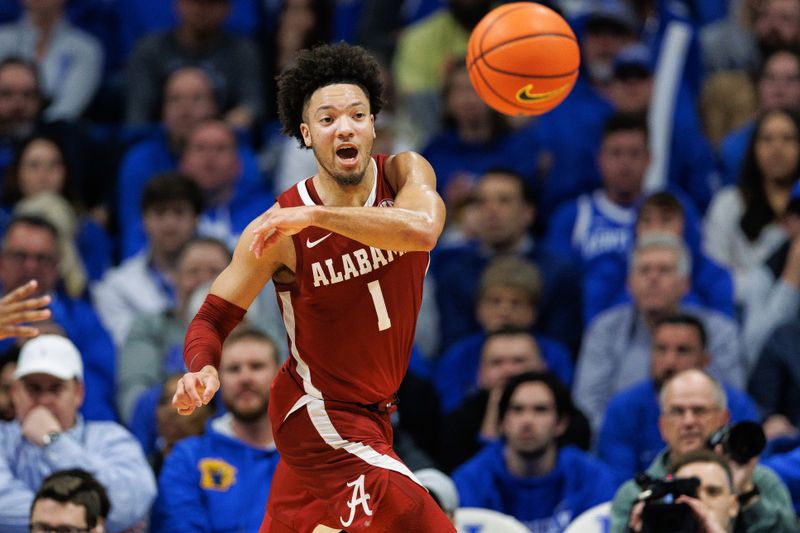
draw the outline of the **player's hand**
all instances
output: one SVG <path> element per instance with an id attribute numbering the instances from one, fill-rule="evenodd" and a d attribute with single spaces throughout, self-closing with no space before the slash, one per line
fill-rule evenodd
<path id="1" fill-rule="evenodd" d="M 39 332 L 37 328 L 30 326 L 24 326 L 19 324 L 30 322 L 34 322 L 48 319 L 51 315 L 51 311 L 45 308 L 50 302 L 50 296 L 30 297 L 36 290 L 38 284 L 35 280 L 31 280 L 0 299 L 0 339 L 13 336 L 26 337 L 36 336 Z"/>
<path id="2" fill-rule="evenodd" d="M 196 408 L 209 403 L 220 386 L 218 374 L 217 370 L 213 366 L 207 365 L 197 372 L 189 372 L 179 379 L 177 383 L 176 390 L 172 400 L 172 405 L 176 408 L 178 413 L 182 415 L 190 415 Z"/>
<path id="3" fill-rule="evenodd" d="M 278 209 L 270 209 L 261 216 L 253 229 L 253 239 L 249 249 L 259 259 L 264 251 L 283 237 L 292 235 L 313 224 L 313 213 L 315 208 L 311 206 L 302 206 Z"/>

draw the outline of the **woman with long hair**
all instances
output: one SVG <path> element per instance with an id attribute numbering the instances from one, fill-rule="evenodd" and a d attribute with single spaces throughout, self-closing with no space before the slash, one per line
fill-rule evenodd
<path id="1" fill-rule="evenodd" d="M 714 197 L 706 216 L 704 231 L 704 245 L 709 256 L 734 273 L 735 298 L 741 302 L 745 273 L 749 268 L 765 261 L 788 238 L 781 222 L 793 188 L 800 175 L 800 118 L 795 113 L 785 110 L 771 110 L 761 115 L 757 121 L 742 166 L 738 184 L 721 189 Z"/>

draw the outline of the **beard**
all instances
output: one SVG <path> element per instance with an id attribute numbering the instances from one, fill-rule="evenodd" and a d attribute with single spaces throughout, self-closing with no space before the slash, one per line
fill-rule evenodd
<path id="1" fill-rule="evenodd" d="M 246 408 L 240 408 L 234 399 L 227 398 L 223 398 L 223 404 L 228 412 L 232 414 L 234 418 L 244 423 L 252 423 L 257 421 L 267 415 L 269 402 L 269 398 L 268 395 L 260 398 L 262 399 L 255 406 Z"/>

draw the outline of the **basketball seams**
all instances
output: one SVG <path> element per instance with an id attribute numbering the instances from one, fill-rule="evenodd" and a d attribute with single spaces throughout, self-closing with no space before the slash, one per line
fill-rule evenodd
<path id="1" fill-rule="evenodd" d="M 576 43 L 577 47 L 577 40 L 571 35 L 563 33 L 537 33 L 533 34 L 528 34 L 519 36 L 502 42 L 484 51 L 481 46 L 479 55 L 474 57 L 470 65 L 475 63 L 479 59 L 483 58 L 492 52 L 510 44 L 527 39 L 534 39 L 540 37 L 551 37 L 564 38 Z"/>
<path id="2" fill-rule="evenodd" d="M 486 88 L 494 94 L 502 101 L 522 111 L 528 113 L 532 110 L 532 106 L 525 106 L 513 101 L 508 99 L 507 97 L 496 90 L 488 81 L 484 76 L 481 70 L 479 65 L 475 65 L 475 70 L 477 74 L 483 82 Z"/>

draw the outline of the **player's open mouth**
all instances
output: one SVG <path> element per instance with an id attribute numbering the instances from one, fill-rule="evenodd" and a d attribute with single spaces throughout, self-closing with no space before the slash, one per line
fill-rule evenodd
<path id="1" fill-rule="evenodd" d="M 358 152 L 357 148 L 350 146 L 341 146 L 336 151 L 336 155 L 342 162 L 351 164 L 357 162 Z"/>

